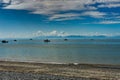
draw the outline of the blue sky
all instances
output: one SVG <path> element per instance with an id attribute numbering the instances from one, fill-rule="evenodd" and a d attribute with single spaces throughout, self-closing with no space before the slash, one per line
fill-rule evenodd
<path id="1" fill-rule="evenodd" d="M 54 36 L 58 35 L 62 36 L 69 35 L 105 35 L 109 36 L 120 35 L 120 0 L 73 0 L 75 1 L 69 0 L 0 0 L 0 38 L 23 38 L 37 36 L 49 36 L 53 35 Z"/>

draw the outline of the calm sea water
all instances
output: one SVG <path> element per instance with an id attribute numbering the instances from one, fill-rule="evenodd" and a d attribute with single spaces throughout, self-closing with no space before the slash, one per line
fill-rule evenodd
<path id="1" fill-rule="evenodd" d="M 0 60 L 10 60 L 23 61 L 27 61 L 44 62 L 48 62 L 65 63 L 86 63 L 109 64 L 120 64 L 120 40 L 118 39 L 100 39 L 96 40 L 82 39 L 70 39 L 67 41 L 62 40 L 64 39 L 51 39 L 51 41 L 50 43 L 46 43 L 42 41 L 44 40 L 17 40 L 17 42 L 12 41 L 14 40 L 9 40 L 9 43 L 3 44 L 4 43 L 0 43 Z"/>

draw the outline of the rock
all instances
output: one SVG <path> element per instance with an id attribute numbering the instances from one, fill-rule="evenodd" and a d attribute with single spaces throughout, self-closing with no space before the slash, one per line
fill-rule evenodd
<path id="1" fill-rule="evenodd" d="M 32 40 L 34 39 L 29 39 Z"/>
<path id="2" fill-rule="evenodd" d="M 64 39 L 64 41 L 67 41 L 69 39 Z"/>
<path id="3" fill-rule="evenodd" d="M 47 39 L 45 40 L 43 41 L 45 42 L 49 42 L 51 41 Z"/>
<path id="4" fill-rule="evenodd" d="M 16 41 L 18 40 L 13 40 Z"/>
<path id="5" fill-rule="evenodd" d="M 8 41 L 4 40 L 2 40 L 2 43 L 8 43 Z"/>

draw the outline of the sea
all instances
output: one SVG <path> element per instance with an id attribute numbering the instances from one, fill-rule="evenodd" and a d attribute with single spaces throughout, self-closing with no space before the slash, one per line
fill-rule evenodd
<path id="1" fill-rule="evenodd" d="M 50 39 L 49 38 L 50 42 L 44 42 L 44 39 L 31 39 L 33 40 L 27 39 L 17 39 L 17 41 L 14 41 L 14 39 L 8 39 L 9 42 L 7 43 L 2 43 L 2 38 L 0 41 L 0 60 L 11 61 L 16 61 L 27 62 L 27 61 L 43 63 L 71 63 L 88 64 L 112 64 L 119 65 L 120 63 L 120 39 L 66 39 L 66 40 L 63 38 L 59 39 Z"/>

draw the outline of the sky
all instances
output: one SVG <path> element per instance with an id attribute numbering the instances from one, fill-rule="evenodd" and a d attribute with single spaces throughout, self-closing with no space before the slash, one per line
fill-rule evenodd
<path id="1" fill-rule="evenodd" d="M 97 35 L 116 36 L 120 35 L 120 0 L 0 0 L 0 38 L 23 38 L 39 36 L 57 36 L 76 35 L 88 35 L 86 36 Z"/>

